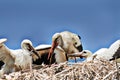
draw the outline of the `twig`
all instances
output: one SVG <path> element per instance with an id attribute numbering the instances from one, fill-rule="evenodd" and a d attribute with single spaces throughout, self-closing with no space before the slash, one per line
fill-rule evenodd
<path id="1" fill-rule="evenodd" d="M 105 80 L 113 74 L 114 74 L 118 71 L 116 70 L 114 71 L 113 71 L 106 75 L 102 80 Z"/>
<path id="2" fill-rule="evenodd" d="M 117 60 L 115 56 L 115 60 L 117 72 L 117 80 L 119 80 L 119 71 L 117 63 Z"/>

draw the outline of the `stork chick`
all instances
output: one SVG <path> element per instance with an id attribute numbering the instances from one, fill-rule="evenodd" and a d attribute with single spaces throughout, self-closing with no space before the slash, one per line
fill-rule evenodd
<path id="1" fill-rule="evenodd" d="M 4 74 L 10 73 L 11 72 L 18 71 L 22 69 L 23 70 L 29 67 L 29 64 L 32 72 L 31 62 L 32 64 L 32 57 L 29 55 L 37 54 L 37 53 L 31 45 L 32 45 L 31 41 L 29 40 L 23 40 L 21 44 L 21 47 L 22 49 L 13 50 L 8 48 L 8 47 L 4 45 L 4 42 L 8 40 L 6 39 L 0 39 L 0 60 L 4 62 L 5 63 L 1 70 L 0 71 L 0 76 L 2 76 Z"/>
<path id="2" fill-rule="evenodd" d="M 52 38 L 52 46 L 49 53 L 48 58 L 49 59 L 57 46 L 59 46 L 66 52 L 64 53 L 71 54 L 78 52 L 81 52 L 83 49 L 81 41 L 81 37 L 78 35 L 74 33 L 67 31 L 66 31 L 59 33 L 55 33 Z"/>
<path id="3" fill-rule="evenodd" d="M 102 48 L 98 50 L 93 54 L 88 50 L 84 50 L 80 53 L 82 54 L 77 55 L 73 55 L 76 56 L 85 57 L 87 60 L 88 61 L 92 60 L 95 56 L 97 60 L 98 59 L 104 59 L 109 61 L 114 60 L 116 60 L 117 63 L 120 63 L 120 53 L 119 55 L 120 51 L 120 40 L 115 41 L 113 44 L 111 44 L 109 48 Z"/>

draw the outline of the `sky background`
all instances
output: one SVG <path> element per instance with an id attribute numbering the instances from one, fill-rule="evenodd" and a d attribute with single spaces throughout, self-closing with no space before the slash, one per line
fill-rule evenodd
<path id="1" fill-rule="evenodd" d="M 24 39 L 30 39 L 33 43 L 34 47 L 35 46 L 42 44 L 49 44 L 51 43 L 52 35 L 57 32 L 65 31 L 65 30 L 73 32 L 80 35 L 84 50 L 85 49 L 87 49 L 92 51 L 93 52 L 103 47 L 108 47 L 115 41 L 119 39 L 120 39 L 120 0 L 0 0 L 0 38 L 6 38 L 9 40 L 5 43 L 9 48 L 14 49 L 20 48 L 21 41 Z"/>

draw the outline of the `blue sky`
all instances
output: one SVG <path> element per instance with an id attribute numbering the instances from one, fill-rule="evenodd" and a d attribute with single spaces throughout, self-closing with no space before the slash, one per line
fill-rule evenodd
<path id="1" fill-rule="evenodd" d="M 51 42 L 52 35 L 57 32 L 60 32 L 66 30 L 79 34 L 81 36 L 84 49 L 88 49 L 94 52 L 95 51 L 100 48 L 105 47 L 109 47 L 112 43 L 118 39 L 120 39 L 120 1 L 118 0 L 0 0 L 0 38 L 7 38 L 8 40 L 5 44 L 10 48 L 15 49 L 20 48 L 20 44 L 23 39 L 30 39 L 33 43 L 34 47 L 35 46 L 42 44 L 50 44 Z"/>

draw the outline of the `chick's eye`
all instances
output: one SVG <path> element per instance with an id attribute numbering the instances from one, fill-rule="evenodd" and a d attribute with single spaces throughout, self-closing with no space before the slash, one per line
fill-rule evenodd
<path id="1" fill-rule="evenodd" d="M 83 53 L 87 53 L 85 50 Z"/>
<path id="2" fill-rule="evenodd" d="M 75 42 L 75 45 L 77 45 L 77 42 Z"/>

